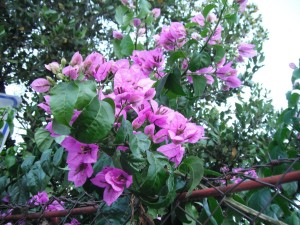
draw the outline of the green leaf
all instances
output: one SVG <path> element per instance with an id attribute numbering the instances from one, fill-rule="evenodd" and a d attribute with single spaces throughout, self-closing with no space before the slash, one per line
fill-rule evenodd
<path id="1" fill-rule="evenodd" d="M 53 165 L 55 166 L 59 166 L 62 160 L 63 155 L 64 151 L 64 149 L 65 148 L 61 147 L 57 149 L 53 157 Z"/>
<path id="2" fill-rule="evenodd" d="M 287 193 L 288 196 L 292 196 L 297 192 L 298 188 L 298 182 L 296 181 L 292 182 L 291 182 L 283 184 L 282 185 L 283 190 Z"/>
<path id="3" fill-rule="evenodd" d="M 298 68 L 294 70 L 292 76 L 292 83 L 294 84 L 296 80 L 300 78 L 300 69 Z"/>
<path id="4" fill-rule="evenodd" d="M 296 92 L 294 93 L 293 93 L 289 96 L 288 101 L 288 107 L 291 108 L 296 107 L 298 104 L 300 95 L 298 95 L 300 94 Z"/>
<path id="5" fill-rule="evenodd" d="M 77 110 L 81 110 L 88 105 L 93 98 L 97 95 L 97 89 L 95 81 L 90 80 L 78 81 L 79 80 L 75 81 L 75 82 L 79 89 L 79 92 L 78 97 L 76 102 L 75 107 Z"/>
<path id="6" fill-rule="evenodd" d="M 123 25 L 125 15 L 128 10 L 128 8 L 122 5 L 121 5 L 117 7 L 116 10 L 115 18 L 118 24 L 121 26 Z"/>
<path id="7" fill-rule="evenodd" d="M 174 51 L 176 52 L 172 52 L 171 51 L 170 56 L 168 59 L 168 64 L 170 65 L 174 64 L 177 60 L 181 58 L 183 59 L 185 58 L 185 54 L 181 51 Z"/>
<path id="8" fill-rule="evenodd" d="M 105 205 L 101 206 L 101 211 L 99 212 L 99 216 L 96 221 L 95 225 L 111 224 L 116 225 L 121 225 L 126 224 L 126 222 L 130 220 L 131 214 L 130 199 L 128 196 L 124 196 L 119 198 L 110 206 Z"/>
<path id="9" fill-rule="evenodd" d="M 206 18 L 209 13 L 212 9 L 216 8 L 216 5 L 214 4 L 208 4 L 208 6 L 207 4 L 203 10 L 203 16 Z"/>
<path id="10" fill-rule="evenodd" d="M 158 80 L 155 84 L 156 93 L 156 97 L 159 98 L 160 94 L 161 95 L 164 88 L 169 75 L 168 73 L 167 75 L 165 75 L 162 79 Z"/>
<path id="11" fill-rule="evenodd" d="M 40 160 L 41 166 L 44 171 L 47 175 L 51 177 L 53 175 L 54 169 L 54 168 L 51 162 L 52 149 L 49 149 L 43 152 Z"/>
<path id="12" fill-rule="evenodd" d="M 10 168 L 15 165 L 16 161 L 16 157 L 13 155 L 6 155 L 5 160 L 5 164 L 6 168 Z"/>
<path id="13" fill-rule="evenodd" d="M 121 44 L 121 40 L 117 39 L 115 39 L 111 42 L 113 42 L 113 47 L 114 53 L 116 56 L 116 57 L 120 59 L 121 57 L 122 59 L 122 54 L 121 49 L 122 51 Z"/>
<path id="14" fill-rule="evenodd" d="M 94 174 L 96 174 L 101 171 L 102 171 L 104 167 L 108 166 L 112 166 L 112 158 L 107 155 L 106 153 L 102 153 L 95 164 L 93 166 Z"/>
<path id="15" fill-rule="evenodd" d="M 219 202 L 213 197 L 209 197 L 208 200 L 209 205 L 211 212 L 214 212 L 213 216 L 217 222 L 217 224 L 222 224 L 224 216 L 222 212 L 221 206 L 220 208 L 219 206 Z"/>
<path id="16" fill-rule="evenodd" d="M 32 194 L 36 194 L 39 191 L 44 191 L 47 185 L 46 180 L 46 175 L 41 165 L 40 161 L 37 161 L 33 166 L 30 171 L 26 174 L 26 183 Z"/>
<path id="17" fill-rule="evenodd" d="M 58 123 L 56 119 L 54 118 L 52 121 L 52 128 L 54 133 L 57 134 L 65 135 L 69 135 L 71 130 L 70 127 L 62 124 Z"/>
<path id="18" fill-rule="evenodd" d="M 1 178 L 0 176 L 0 193 L 4 192 L 7 184 L 8 184 L 8 178 L 6 176 L 2 176 Z"/>
<path id="19" fill-rule="evenodd" d="M 132 53 L 134 49 L 134 44 L 130 36 L 131 35 L 126 35 L 121 41 L 120 45 L 121 51 L 121 52 L 124 57 L 132 55 Z"/>
<path id="20" fill-rule="evenodd" d="M 191 60 L 188 67 L 190 71 L 195 72 L 197 70 L 207 67 L 211 64 L 211 59 L 209 54 L 205 52 L 201 52 L 203 53 L 194 53 L 191 58 Z"/>
<path id="21" fill-rule="evenodd" d="M 214 225 L 218 225 L 217 221 L 216 220 L 212 214 L 211 211 L 213 210 L 211 210 L 209 205 L 208 202 L 207 198 L 206 197 L 203 201 L 203 207 L 207 216 L 208 217 L 209 217 L 210 222 Z"/>
<path id="22" fill-rule="evenodd" d="M 189 181 L 187 186 L 188 188 L 187 197 L 190 195 L 193 190 L 200 182 L 203 176 L 204 171 L 203 164 L 202 160 L 199 158 L 195 156 L 191 156 L 183 160 L 178 169 L 179 169 L 180 172 L 184 173 L 188 173 L 189 177 Z"/>
<path id="23" fill-rule="evenodd" d="M 125 143 L 126 139 L 127 141 L 131 135 L 132 135 L 133 131 L 132 125 L 130 121 L 128 121 L 123 118 L 121 125 L 117 132 L 116 136 L 115 141 L 116 144 L 120 144 Z"/>
<path id="24" fill-rule="evenodd" d="M 198 75 L 194 75 L 192 76 L 193 82 L 194 92 L 194 96 L 198 97 L 202 96 L 205 89 L 207 80 L 206 79 L 204 76 Z"/>
<path id="25" fill-rule="evenodd" d="M 225 49 L 220 45 L 214 45 L 213 47 L 215 51 L 214 60 L 214 62 L 218 63 L 218 61 L 219 63 L 224 56 L 225 54 Z"/>
<path id="26" fill-rule="evenodd" d="M 19 179 L 14 184 L 9 186 L 8 189 L 8 193 L 9 193 L 11 198 L 10 199 L 11 203 L 16 203 L 14 204 L 22 205 L 26 204 L 29 198 L 29 190 L 27 187 L 27 181 L 26 176 L 24 176 Z"/>
<path id="27" fill-rule="evenodd" d="M 180 69 L 179 71 L 176 67 L 173 72 L 168 75 L 165 85 L 166 88 L 170 90 L 174 93 L 182 96 L 186 95 L 182 87 L 181 82 L 181 76 Z"/>
<path id="28" fill-rule="evenodd" d="M 142 133 L 137 133 L 137 134 L 130 136 L 129 145 L 129 147 L 131 151 L 134 156 L 134 157 L 138 158 L 142 158 L 142 153 L 149 149 L 151 142 L 148 137 L 148 136 Z"/>
<path id="29" fill-rule="evenodd" d="M 224 16 L 224 20 L 225 18 L 229 24 L 234 24 L 238 22 L 239 18 L 237 13 L 232 13 L 234 14 L 228 14 Z"/>
<path id="30" fill-rule="evenodd" d="M 50 103 L 51 111 L 53 115 L 57 122 L 67 126 L 69 126 L 70 121 L 73 115 L 74 111 L 75 104 L 77 100 L 79 92 L 79 88 L 73 81 L 68 83 L 62 82 L 58 84 L 53 88 L 52 89 L 50 93 L 51 97 L 50 98 Z"/>
<path id="31" fill-rule="evenodd" d="M 84 143 L 95 143 L 100 141 L 107 136 L 111 129 L 112 129 L 113 125 L 115 119 L 113 110 L 109 103 L 103 101 L 99 101 L 97 95 L 90 103 L 81 113 L 74 123 L 71 131 L 71 135 L 77 140 Z"/>
<path id="32" fill-rule="evenodd" d="M 139 0 L 139 6 L 140 12 L 138 17 L 141 18 L 147 17 L 145 16 L 150 12 L 151 4 L 146 0 Z"/>
<path id="33" fill-rule="evenodd" d="M 42 151 L 49 149 L 53 141 L 53 138 L 51 137 L 49 132 L 42 128 L 38 128 L 34 135 L 35 141 L 39 150 Z"/>
<path id="34" fill-rule="evenodd" d="M 150 165 L 148 169 L 147 175 L 145 178 L 144 182 L 141 186 L 140 191 L 145 193 L 145 192 L 149 195 L 154 195 L 158 193 L 165 184 L 168 177 L 167 171 L 166 171 L 164 167 L 168 164 L 168 161 L 161 155 L 155 152 L 153 152 L 147 151 L 147 159 L 150 164 Z"/>
<path id="35" fill-rule="evenodd" d="M 21 169 L 25 172 L 28 172 L 33 164 L 36 157 L 31 155 L 28 155 L 28 157 L 27 155 L 21 165 Z"/>
<path id="36" fill-rule="evenodd" d="M 272 197 L 269 189 L 264 189 L 256 191 L 250 196 L 250 197 L 248 200 L 248 206 L 258 211 L 269 208 L 270 201 Z"/>
<path id="37" fill-rule="evenodd" d="M 120 162 L 122 166 L 122 168 L 126 171 L 131 174 L 136 174 L 136 176 L 145 168 L 146 164 L 146 160 L 143 158 L 136 158 L 134 155 L 125 153 L 126 152 L 121 152 Z"/>

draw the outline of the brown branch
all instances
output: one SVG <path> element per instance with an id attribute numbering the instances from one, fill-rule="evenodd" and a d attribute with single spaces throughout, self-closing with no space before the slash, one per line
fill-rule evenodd
<path id="1" fill-rule="evenodd" d="M 198 190 L 193 191 L 190 196 L 186 197 L 186 193 L 182 193 L 179 198 L 179 201 L 191 201 L 211 196 L 220 196 L 224 194 L 222 193 L 232 193 L 255 189 L 260 188 L 267 186 L 266 184 L 260 183 L 262 182 L 275 185 L 278 181 L 282 181 L 279 183 L 286 183 L 294 181 L 300 180 L 300 171 L 294 171 L 288 173 L 269 177 L 256 179 L 257 181 L 254 180 L 248 181 L 243 182 L 237 185 L 238 184 L 232 184 L 225 186 L 204 189 Z M 281 178 L 284 177 L 283 179 Z"/>
<path id="2" fill-rule="evenodd" d="M 199 190 L 193 191 L 191 195 L 187 197 L 186 196 L 187 193 L 183 193 L 178 196 L 178 201 L 192 201 L 200 199 L 211 196 L 220 196 L 226 193 L 232 193 L 255 189 L 260 188 L 267 186 L 265 183 L 276 185 L 279 181 L 280 184 L 295 181 L 300 181 L 300 169 L 299 171 L 295 171 L 284 174 L 269 177 L 265 178 L 260 178 L 256 180 L 246 181 L 239 184 L 232 184 L 225 186 L 210 188 Z M 97 211 L 99 207 L 97 204 L 93 206 L 83 207 L 70 210 L 53 211 L 40 213 L 22 214 L 4 216 L 0 216 L 0 220 L 4 220 L 6 221 L 10 220 L 31 219 L 47 218 L 56 217 L 63 217 L 67 215 L 84 214 L 91 214 Z"/>

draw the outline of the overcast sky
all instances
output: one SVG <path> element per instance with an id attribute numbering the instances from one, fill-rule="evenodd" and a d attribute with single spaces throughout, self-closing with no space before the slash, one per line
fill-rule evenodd
<path id="1" fill-rule="evenodd" d="M 264 64 L 266 65 L 254 76 L 254 80 L 263 84 L 263 86 L 270 90 L 274 105 L 276 109 L 285 108 L 287 104 L 285 97 L 286 92 L 291 89 L 291 81 L 292 69 L 289 68 L 289 63 L 293 62 L 298 66 L 300 55 L 300 0 L 249 0 L 249 3 L 253 2 L 257 4 L 260 11 L 263 17 L 263 24 L 269 31 L 269 40 L 264 45 L 264 50 L 266 58 Z"/>

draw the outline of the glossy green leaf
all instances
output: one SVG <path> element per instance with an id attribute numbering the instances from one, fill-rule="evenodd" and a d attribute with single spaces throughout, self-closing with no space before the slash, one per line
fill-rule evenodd
<path id="1" fill-rule="evenodd" d="M 133 132 L 132 124 L 127 120 L 123 119 L 121 123 L 121 125 L 117 132 L 115 140 L 115 143 L 118 144 L 125 143 L 126 139 L 127 141 L 132 134 Z"/>
<path id="2" fill-rule="evenodd" d="M 147 163 L 145 158 L 138 158 L 131 154 L 128 154 L 124 152 L 121 152 L 120 161 L 121 164 L 123 169 L 129 173 L 131 174 L 135 174 L 137 177 L 145 167 Z"/>
<path id="3" fill-rule="evenodd" d="M 124 57 L 129 56 L 131 55 L 134 49 L 134 44 L 130 36 L 131 35 L 127 35 L 122 39 L 120 44 L 121 52 Z"/>
<path id="4" fill-rule="evenodd" d="M 42 128 L 38 128 L 34 135 L 37 146 L 40 151 L 43 151 L 50 148 L 50 147 L 53 142 L 53 138 L 51 137 L 49 132 Z"/>
<path id="5" fill-rule="evenodd" d="M 97 89 L 95 81 L 90 80 L 78 81 L 79 80 L 75 81 L 75 82 L 79 89 L 78 97 L 76 102 L 75 107 L 77 110 L 81 110 L 88 105 L 93 98 L 97 95 Z"/>
<path id="6" fill-rule="evenodd" d="M 32 167 L 30 171 L 26 174 L 26 183 L 31 193 L 35 194 L 39 191 L 44 191 L 47 185 L 46 180 L 46 174 L 43 169 L 40 162 L 38 160 Z"/>
<path id="7" fill-rule="evenodd" d="M 194 75 L 192 76 L 193 82 L 194 92 L 194 96 L 199 97 L 201 97 L 202 96 L 205 89 L 207 80 L 206 79 L 204 76 L 198 75 Z"/>
<path id="8" fill-rule="evenodd" d="M 140 9 L 139 16 L 141 18 L 146 17 L 148 13 L 149 13 L 151 8 L 151 4 L 146 0 L 139 0 L 139 11 Z"/>
<path id="9" fill-rule="evenodd" d="M 216 5 L 214 4 L 209 4 L 205 6 L 203 10 L 203 16 L 206 18 L 209 13 L 212 9 L 216 8 Z"/>
<path id="10" fill-rule="evenodd" d="M 214 216 L 213 214 L 212 216 L 212 213 L 213 209 L 210 209 L 210 207 L 208 203 L 208 199 L 206 197 L 203 201 L 203 207 L 205 211 L 206 215 L 209 219 L 212 224 L 214 225 L 218 225 L 218 224 Z"/>
<path id="11" fill-rule="evenodd" d="M 224 56 L 226 52 L 224 48 L 220 45 L 215 45 L 213 46 L 215 53 L 214 58 L 214 62 L 218 63 L 218 62 L 222 61 L 221 60 Z"/>
<path id="12" fill-rule="evenodd" d="M 55 166 L 59 166 L 62 160 L 63 155 L 64 151 L 65 151 L 63 147 L 61 147 L 57 149 L 53 157 L 53 165 Z"/>
<path id="13" fill-rule="evenodd" d="M 24 160 L 21 165 L 21 169 L 25 172 L 28 172 L 33 164 L 36 157 L 32 155 L 29 155 L 25 157 Z"/>
<path id="14" fill-rule="evenodd" d="M 130 150 L 134 156 L 134 157 L 138 158 L 142 158 L 142 154 L 146 152 L 146 150 L 148 150 L 150 146 L 151 142 L 148 137 L 148 136 L 142 133 L 137 133 L 137 134 L 130 136 L 129 145 Z"/>
<path id="15" fill-rule="evenodd" d="M 211 64 L 211 58 L 209 54 L 205 52 L 201 52 L 203 53 L 194 53 L 191 58 L 188 69 L 192 71 L 192 72 L 196 72 L 194 71 L 207 67 Z"/>
<path id="16" fill-rule="evenodd" d="M 99 101 L 97 95 L 90 103 L 81 113 L 74 123 L 71 131 L 71 135 L 76 139 L 81 142 L 86 143 L 95 143 L 101 140 L 106 137 L 112 128 L 115 119 L 113 110 L 109 103 L 103 101 Z"/>
<path id="17" fill-rule="evenodd" d="M 200 182 L 203 176 L 204 170 L 203 165 L 203 161 L 199 158 L 195 156 L 191 156 L 189 157 L 184 159 L 180 165 L 178 169 L 183 173 L 188 173 L 189 177 L 189 181 L 187 186 L 188 188 L 187 196 L 189 196 L 194 189 Z"/>
<path id="18" fill-rule="evenodd" d="M 248 200 L 248 206 L 258 211 L 259 211 L 266 208 L 266 209 L 269 208 L 271 197 L 272 199 L 271 193 L 269 189 L 262 189 L 253 193 Z"/>
<path id="19" fill-rule="evenodd" d="M 26 176 L 23 176 L 19 179 L 13 184 L 8 187 L 8 193 L 10 193 L 10 199 L 11 203 L 16 203 L 14 204 L 22 205 L 26 204 L 29 198 L 29 190 L 27 187 L 27 180 Z"/>
<path id="20" fill-rule="evenodd" d="M 166 161 L 165 157 L 155 152 L 153 152 L 147 151 L 147 159 L 150 165 L 149 166 L 147 174 L 145 178 L 145 180 L 141 187 L 141 192 L 146 192 L 150 195 L 154 195 L 158 193 L 165 184 L 168 177 L 167 171 L 166 171 L 164 167 L 168 164 L 168 161 Z"/>
<path id="21" fill-rule="evenodd" d="M 115 18 L 118 24 L 122 26 L 124 21 L 124 16 L 125 18 L 126 13 L 128 10 L 128 8 L 122 5 L 121 5 L 117 7 L 116 10 Z"/>
<path id="22" fill-rule="evenodd" d="M 65 135 L 69 135 L 71 131 L 70 127 L 63 124 L 61 124 L 54 118 L 52 121 L 52 128 L 54 133 L 56 134 Z"/>
<path id="23" fill-rule="evenodd" d="M 122 54 L 121 49 L 122 51 L 121 46 L 121 40 L 117 39 L 116 39 L 112 40 L 112 41 L 114 53 L 119 59 L 122 58 Z"/>
<path id="24" fill-rule="evenodd" d="M 181 82 L 181 76 L 180 69 L 179 71 L 176 67 L 173 72 L 169 74 L 165 84 L 165 87 L 170 90 L 174 93 L 178 95 L 184 96 L 185 94 L 185 93 L 182 87 Z"/>
<path id="25" fill-rule="evenodd" d="M 298 68 L 294 70 L 292 76 L 292 83 L 293 83 L 298 79 L 300 78 L 300 69 Z"/>
<path id="26" fill-rule="evenodd" d="M 4 192 L 7 184 L 8 182 L 8 178 L 6 176 L 2 176 L 1 178 L 0 176 L 0 193 Z"/>
<path id="27" fill-rule="evenodd" d="M 6 168 L 10 168 L 15 165 L 16 161 L 16 157 L 13 155 L 6 155 L 5 160 L 5 162 L 4 160 Z"/>
<path id="28" fill-rule="evenodd" d="M 288 183 L 282 184 L 282 187 L 285 192 L 288 196 L 292 196 L 297 192 L 298 188 L 298 182 L 296 181 L 292 182 L 290 182 Z"/>
<path id="29" fill-rule="evenodd" d="M 209 205 L 211 212 L 215 212 L 213 214 L 213 216 L 217 222 L 217 224 L 222 224 L 223 222 L 224 215 L 223 215 L 221 207 L 219 207 L 219 202 L 213 197 L 209 197 L 208 200 Z"/>
<path id="30" fill-rule="evenodd" d="M 298 104 L 300 95 L 298 94 L 300 93 L 294 92 L 296 93 L 292 93 L 288 99 L 288 107 L 291 108 L 296 107 Z"/>
<path id="31" fill-rule="evenodd" d="M 61 82 L 51 89 L 50 96 L 51 94 L 50 103 L 51 111 L 53 115 L 57 122 L 67 126 L 69 126 L 70 121 L 74 113 L 74 110 L 75 104 L 77 100 L 79 92 L 79 89 L 77 85 L 73 82 L 65 83 L 66 82 Z"/>

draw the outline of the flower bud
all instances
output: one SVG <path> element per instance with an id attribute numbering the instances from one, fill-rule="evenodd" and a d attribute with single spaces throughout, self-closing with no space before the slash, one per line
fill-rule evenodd
<path id="1" fill-rule="evenodd" d="M 141 20 L 138 18 L 134 18 L 133 20 L 133 24 L 135 27 L 139 27 L 141 23 Z"/>

